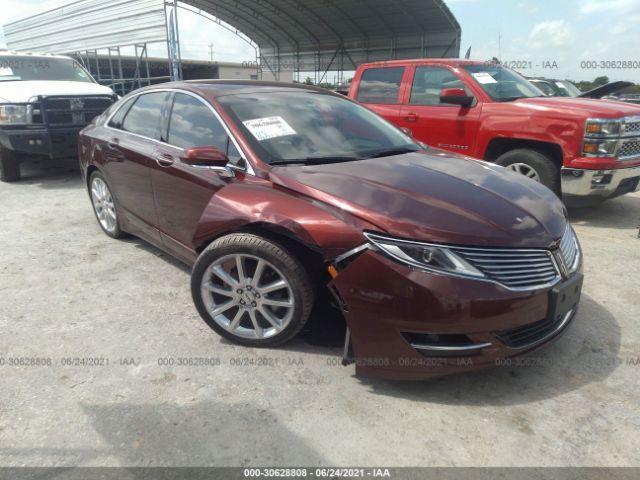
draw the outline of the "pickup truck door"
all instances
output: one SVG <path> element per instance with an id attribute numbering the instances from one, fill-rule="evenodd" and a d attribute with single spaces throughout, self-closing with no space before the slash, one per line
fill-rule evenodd
<path id="1" fill-rule="evenodd" d="M 401 99 L 403 93 L 401 90 L 408 80 L 408 72 L 409 68 L 404 66 L 395 66 L 391 67 L 374 67 L 365 69 L 358 80 L 358 84 L 355 99 L 362 104 L 395 125 L 399 124 L 402 107 Z"/>
<path id="2" fill-rule="evenodd" d="M 479 129 L 482 104 L 477 98 L 471 107 L 463 107 L 456 105 L 440 103 L 440 90 L 447 88 L 464 88 L 468 95 L 472 95 L 471 91 L 457 75 L 451 69 L 441 66 L 413 66 L 409 72 L 407 85 L 402 99 L 403 103 L 399 121 L 397 125 L 410 131 L 414 138 L 431 146 L 467 155 L 474 156 L 477 136 Z"/>

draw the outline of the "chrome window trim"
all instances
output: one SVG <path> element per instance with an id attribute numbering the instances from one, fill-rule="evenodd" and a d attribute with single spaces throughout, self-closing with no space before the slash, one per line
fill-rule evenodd
<path id="1" fill-rule="evenodd" d="M 149 93 L 167 92 L 178 93 L 183 93 L 191 96 L 199 100 L 211 110 L 216 118 L 221 124 L 246 164 L 246 169 L 229 163 L 228 167 L 234 170 L 243 172 L 255 176 L 255 170 L 249 161 L 245 150 L 241 148 L 237 140 L 230 130 L 228 126 L 213 106 L 207 101 L 199 95 L 193 92 L 177 88 L 159 88 L 137 92 L 126 98 L 131 99 Z M 111 119 L 122 107 L 126 101 L 106 118 L 103 124 L 104 128 L 118 132 L 123 132 L 158 144 L 164 146 L 168 146 L 181 152 L 185 151 L 183 147 L 178 147 L 169 143 L 124 130 L 119 129 L 109 126 Z"/>

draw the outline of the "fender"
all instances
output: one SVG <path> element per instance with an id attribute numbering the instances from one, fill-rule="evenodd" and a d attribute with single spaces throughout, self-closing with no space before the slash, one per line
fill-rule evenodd
<path id="1" fill-rule="evenodd" d="M 558 145 L 562 150 L 564 160 L 577 157 L 581 148 L 580 142 L 576 139 L 582 139 L 582 128 L 579 121 L 563 115 L 551 116 L 541 114 L 540 107 L 536 105 L 518 104 L 520 112 L 514 113 L 514 105 L 508 104 L 490 103 L 485 105 L 482 113 L 481 126 L 478 135 L 477 150 L 474 155 L 480 158 L 484 158 L 492 141 L 498 138 L 503 139 L 540 142 Z"/>
<path id="2" fill-rule="evenodd" d="M 233 182 L 218 191 L 212 198 L 203 212 L 192 242 L 193 251 L 199 251 L 216 238 L 227 233 L 257 224 L 266 224 L 285 230 L 308 246 L 325 254 L 325 260 L 329 260 L 342 253 L 366 241 L 361 232 L 365 229 L 377 229 L 373 225 L 329 205 L 280 187 L 274 187 L 270 182 L 257 178 L 237 184 Z"/>

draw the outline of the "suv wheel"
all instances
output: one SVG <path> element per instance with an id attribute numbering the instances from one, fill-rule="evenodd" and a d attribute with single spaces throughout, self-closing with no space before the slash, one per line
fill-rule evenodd
<path id="1" fill-rule="evenodd" d="M 13 182 L 20 179 L 20 161 L 13 152 L 0 147 L 0 180 L 4 182 Z"/>
<path id="2" fill-rule="evenodd" d="M 195 263 L 191 279 L 192 296 L 197 310 L 205 322 L 220 335 L 238 344 L 259 347 L 275 346 L 286 342 L 294 337 L 304 326 L 310 314 L 315 298 L 313 284 L 306 269 L 296 257 L 286 251 L 283 246 L 271 240 L 252 234 L 230 234 L 215 241 L 204 250 Z"/>
<path id="3" fill-rule="evenodd" d="M 544 154 L 535 150 L 529 149 L 517 149 L 505 153 L 496 160 L 497 164 L 510 169 L 544 185 L 558 195 L 560 194 L 560 173 L 558 168 L 551 158 Z"/>
<path id="4" fill-rule="evenodd" d="M 101 228 L 107 235 L 113 238 L 121 238 L 124 234 L 120 228 L 115 206 L 115 202 L 105 178 L 100 172 L 94 172 L 90 178 L 90 194 L 94 212 Z"/>

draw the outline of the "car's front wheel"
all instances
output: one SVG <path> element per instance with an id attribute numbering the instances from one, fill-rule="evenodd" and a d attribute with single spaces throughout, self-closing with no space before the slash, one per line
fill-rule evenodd
<path id="1" fill-rule="evenodd" d="M 258 347 L 275 346 L 286 342 L 295 336 L 305 324 L 311 311 L 315 296 L 312 280 L 302 263 L 282 245 L 269 239 L 254 234 L 231 234 L 216 240 L 203 251 L 193 268 L 191 283 L 192 296 L 198 312 L 207 324 L 220 335 L 238 344 Z"/>
<path id="2" fill-rule="evenodd" d="M 103 231 L 109 236 L 113 238 L 121 238 L 124 234 L 120 228 L 120 226 L 113 196 L 105 178 L 100 172 L 96 171 L 90 176 L 90 195 L 95 215 Z"/>

